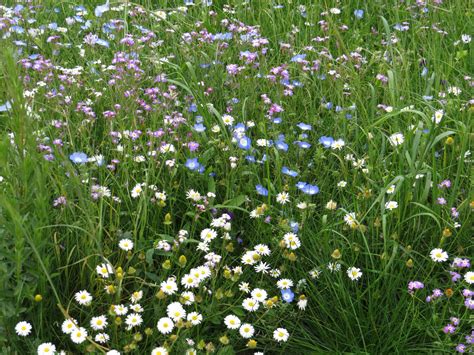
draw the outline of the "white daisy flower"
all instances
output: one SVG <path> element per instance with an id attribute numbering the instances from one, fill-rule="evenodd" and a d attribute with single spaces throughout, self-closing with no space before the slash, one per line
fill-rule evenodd
<path id="1" fill-rule="evenodd" d="M 255 331 L 253 326 L 252 325 L 248 323 L 243 323 L 239 329 L 239 332 L 242 337 L 247 339 L 252 337 L 253 336 Z"/>
<path id="2" fill-rule="evenodd" d="M 273 333 L 273 338 L 278 342 L 285 342 L 288 340 L 289 336 L 289 335 L 288 331 L 284 328 L 277 328 Z"/>
<path id="3" fill-rule="evenodd" d="M 129 251 L 133 249 L 134 243 L 129 239 L 125 238 L 125 239 L 120 240 L 119 244 L 119 248 L 125 251 Z"/>
<path id="4" fill-rule="evenodd" d="M 392 210 L 398 208 L 398 203 L 395 201 L 389 201 L 385 203 L 385 209 Z"/>
<path id="5" fill-rule="evenodd" d="M 464 280 L 469 284 L 474 284 L 474 272 L 471 271 L 467 272 L 464 276 Z"/>
<path id="6" fill-rule="evenodd" d="M 346 270 L 348 276 L 351 280 L 355 281 L 362 277 L 362 273 L 360 269 L 355 267 L 351 267 L 349 268 Z"/>
<path id="7" fill-rule="evenodd" d="M 47 355 L 51 355 L 55 353 L 56 351 L 56 346 L 53 344 L 49 342 L 45 343 L 43 343 L 38 346 L 37 351 L 38 355 L 47 354 Z"/>
<path id="8" fill-rule="evenodd" d="M 81 305 L 89 305 L 93 299 L 89 292 L 86 290 L 81 290 L 75 294 L 75 300 Z"/>
<path id="9" fill-rule="evenodd" d="M 447 260 L 448 258 L 448 253 L 439 248 L 435 248 L 430 252 L 430 256 L 433 261 L 438 262 L 443 262 Z"/>
<path id="10" fill-rule="evenodd" d="M 80 344 L 84 342 L 85 341 L 88 334 L 86 329 L 82 327 L 79 327 L 72 331 L 70 335 L 72 341 L 77 344 Z"/>
<path id="11" fill-rule="evenodd" d="M 169 353 L 167 349 L 163 347 L 157 347 L 153 349 L 152 348 L 151 355 L 168 355 Z"/>
<path id="12" fill-rule="evenodd" d="M 187 321 L 191 322 L 191 324 L 196 325 L 200 324 L 201 323 L 203 318 L 202 315 L 197 312 L 192 312 L 187 315 Z"/>
<path id="13" fill-rule="evenodd" d="M 72 319 L 66 319 L 62 324 L 61 328 L 63 333 L 66 334 L 70 334 L 71 332 L 77 328 L 77 322 L 76 320 L 71 318 Z"/>
<path id="14" fill-rule="evenodd" d="M 241 322 L 239 318 L 237 316 L 233 315 L 229 315 L 224 318 L 224 323 L 228 329 L 237 329 L 241 326 Z"/>
<path id="15" fill-rule="evenodd" d="M 167 317 L 163 317 L 158 321 L 157 326 L 158 330 L 163 334 L 167 334 L 173 331 L 174 325 L 173 321 L 169 318 Z"/>
<path id="16" fill-rule="evenodd" d="M 257 288 L 253 290 L 252 289 L 251 295 L 254 300 L 258 302 L 263 302 L 267 299 L 267 295 L 268 295 L 266 291 L 262 289 Z"/>
<path id="17" fill-rule="evenodd" d="M 105 328 L 108 324 L 107 319 L 105 315 L 100 315 L 102 316 L 93 317 L 90 322 L 90 325 L 93 330 L 101 330 Z"/>
<path id="18" fill-rule="evenodd" d="M 20 336 L 26 336 L 30 334 L 32 329 L 32 327 L 30 323 L 25 321 L 21 321 L 17 323 L 15 327 L 15 332 Z"/>

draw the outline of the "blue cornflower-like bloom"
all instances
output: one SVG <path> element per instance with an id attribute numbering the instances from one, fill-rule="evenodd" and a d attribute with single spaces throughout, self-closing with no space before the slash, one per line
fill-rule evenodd
<path id="1" fill-rule="evenodd" d="M 302 130 L 304 131 L 311 130 L 312 130 L 312 126 L 308 124 L 302 123 L 300 123 L 296 126 L 298 127 Z"/>
<path id="2" fill-rule="evenodd" d="M 97 39 L 95 43 L 104 47 L 108 47 L 107 48 L 109 47 L 109 42 L 105 40 L 98 38 L 100 39 Z"/>
<path id="3" fill-rule="evenodd" d="M 291 171 L 288 167 L 284 166 L 281 171 L 283 172 L 281 173 L 294 177 L 298 176 L 298 173 L 296 171 L 292 170 Z"/>
<path id="4" fill-rule="evenodd" d="M 307 149 L 311 147 L 311 144 L 307 142 L 301 141 L 295 141 L 294 144 L 297 144 L 300 148 Z"/>
<path id="5" fill-rule="evenodd" d="M 251 147 L 251 139 L 245 136 L 239 139 L 238 140 L 238 147 L 245 150 L 249 150 Z"/>
<path id="6" fill-rule="evenodd" d="M 261 185 L 259 184 L 260 185 L 256 185 L 256 190 L 258 194 L 264 196 L 268 196 L 268 190 Z"/>
<path id="7" fill-rule="evenodd" d="M 316 185 L 306 184 L 301 190 L 302 192 L 306 194 L 313 195 L 319 193 L 319 187 Z"/>
<path id="8" fill-rule="evenodd" d="M 290 227 L 293 233 L 298 233 L 299 229 L 299 225 L 298 222 L 292 221 L 290 223 Z"/>
<path id="9" fill-rule="evenodd" d="M 282 118 L 280 117 L 276 117 L 271 121 L 276 124 L 280 124 L 282 122 Z"/>
<path id="10" fill-rule="evenodd" d="M 304 60 L 305 60 L 306 56 L 306 54 L 299 54 L 294 56 L 289 60 L 292 62 L 296 62 L 298 63 Z"/>
<path id="11" fill-rule="evenodd" d="M 73 152 L 69 157 L 72 162 L 76 164 L 83 164 L 87 162 L 88 162 L 88 157 L 85 153 L 81 152 Z"/>
<path id="12" fill-rule="evenodd" d="M 297 188 L 301 190 L 302 189 L 308 184 L 305 182 L 301 182 L 301 181 L 297 183 L 296 186 Z"/>
<path id="13" fill-rule="evenodd" d="M 203 172 L 204 170 L 204 166 L 203 166 L 199 163 L 197 158 L 188 158 L 185 164 L 186 167 L 192 171 L 194 171 Z"/>
<path id="14" fill-rule="evenodd" d="M 362 19 L 364 15 L 364 10 L 360 9 L 356 9 L 354 12 L 354 17 L 355 15 L 356 19 Z"/>
<path id="15" fill-rule="evenodd" d="M 94 13 L 96 17 L 101 17 L 105 12 L 109 11 L 109 0 L 107 0 L 105 4 L 104 5 L 100 5 L 95 8 Z"/>
<path id="16" fill-rule="evenodd" d="M 291 289 L 282 289 L 281 291 L 281 295 L 283 300 L 288 303 L 291 303 L 293 300 L 295 296 Z"/>
<path id="17" fill-rule="evenodd" d="M 288 151 L 288 145 L 283 139 L 279 139 L 279 140 L 275 142 L 275 146 L 276 146 L 278 150 L 282 150 L 286 152 Z"/>
<path id="18" fill-rule="evenodd" d="M 249 155 L 248 154 L 245 158 L 246 160 L 252 163 L 255 163 L 256 161 L 255 156 Z"/>
<path id="19" fill-rule="evenodd" d="M 200 132 L 204 132 L 206 130 L 206 126 L 205 128 L 204 124 L 200 123 L 196 123 L 193 128 L 194 128 L 195 131 Z"/>
<path id="20" fill-rule="evenodd" d="M 334 141 L 335 140 L 331 137 L 327 136 L 323 136 L 319 139 L 319 143 L 320 143 L 326 148 L 330 148 Z"/>
<path id="21" fill-rule="evenodd" d="M 301 182 L 301 181 L 296 184 L 296 186 L 297 188 L 304 193 L 309 195 L 313 195 L 319 193 L 319 187 L 316 185 L 312 185 L 305 182 Z"/>

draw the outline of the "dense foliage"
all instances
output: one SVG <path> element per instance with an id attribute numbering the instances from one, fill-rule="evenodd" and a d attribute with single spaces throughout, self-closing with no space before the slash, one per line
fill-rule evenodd
<path id="1" fill-rule="evenodd" d="M 5 353 L 205 354 L 392 353 L 469 352 L 473 350 L 474 273 L 473 268 L 471 166 L 473 59 L 470 34 L 473 12 L 464 1 L 433 0 L 375 1 L 228 1 L 188 0 L 127 2 L 33 1 L 0 5 L 0 344 Z"/>

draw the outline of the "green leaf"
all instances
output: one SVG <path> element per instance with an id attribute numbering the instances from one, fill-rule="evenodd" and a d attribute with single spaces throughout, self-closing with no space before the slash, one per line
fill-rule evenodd
<path id="1" fill-rule="evenodd" d="M 235 353 L 231 344 L 220 349 L 217 353 L 219 355 L 231 355 L 235 354 Z"/>
<path id="2" fill-rule="evenodd" d="M 146 261 L 150 266 L 153 262 L 153 255 L 155 250 L 154 249 L 150 249 L 146 251 L 145 258 Z"/>
<path id="3" fill-rule="evenodd" d="M 236 197 L 223 203 L 224 206 L 233 207 L 238 207 L 242 205 L 245 201 L 246 199 L 246 195 L 240 195 Z"/>

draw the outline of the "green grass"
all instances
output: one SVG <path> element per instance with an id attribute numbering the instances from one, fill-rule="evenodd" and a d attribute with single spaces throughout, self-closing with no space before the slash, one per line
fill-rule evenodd
<path id="1" fill-rule="evenodd" d="M 184 340 L 192 337 L 201 352 L 250 353 L 246 340 L 223 326 L 223 317 L 232 312 L 256 327 L 257 351 L 268 353 L 451 353 L 470 331 L 472 319 L 460 291 L 468 286 L 465 282 L 451 283 L 448 271 L 452 258 L 474 256 L 472 237 L 472 135 L 472 86 L 473 52 L 470 43 L 453 44 L 464 34 L 472 34 L 472 10 L 462 1 L 429 2 L 426 13 L 412 1 L 321 1 L 282 1 L 283 9 L 270 1 L 234 2 L 215 1 L 211 8 L 195 4 L 186 14 L 175 11 L 180 1 L 142 1 L 143 13 L 127 14 L 136 4 L 124 3 L 120 11 L 108 11 L 99 19 L 93 15 L 97 1 L 85 1 L 92 27 L 80 31 L 80 24 L 66 25 L 66 17 L 74 16 L 73 3 L 42 2 L 44 8 L 28 15 L 35 23 L 20 22 L 27 29 L 54 22 L 69 29 L 66 34 L 48 30 L 34 38 L 14 33 L 0 40 L 0 105 L 10 101 L 12 109 L 0 113 L 0 246 L 0 344 L 6 353 L 34 353 L 39 344 L 49 341 L 73 353 L 102 352 L 111 348 L 130 353 L 149 353 L 153 347 L 165 344 L 172 353 L 183 353 L 190 347 Z M 195 251 L 201 230 L 209 227 L 213 209 L 233 214 L 230 240 L 216 239 L 210 249 L 223 257 L 207 285 L 212 294 L 202 287 L 195 292 L 203 301 L 187 308 L 201 312 L 204 318 L 202 325 L 175 331 L 176 338 L 159 334 L 155 324 L 178 297 L 157 298 L 160 283 L 172 275 L 179 278 L 204 261 L 202 252 Z M 273 308 L 248 313 L 240 306 L 245 296 L 237 286 L 243 281 L 267 290 L 270 297 L 281 295 L 273 279 L 247 266 L 238 280 L 225 277 L 225 266 L 235 268 L 244 252 L 261 243 L 267 244 L 273 252 L 264 260 L 294 282 L 295 301 L 290 304 L 278 300 Z M 228 32 L 220 22 L 225 19 L 255 27 L 268 44 L 257 47 L 239 40 L 238 32 L 225 48 L 216 41 L 184 43 L 183 34 L 205 30 L 212 34 Z M 90 331 L 90 317 L 107 314 L 111 341 L 103 348 L 90 339 L 78 346 L 61 332 L 61 322 L 71 316 Z M 130 332 L 109 313 L 110 304 L 129 303 L 130 293 L 143 289 L 144 325 Z M 256 125 L 248 131 L 257 160 L 268 157 L 262 164 L 245 161 L 252 152 L 239 149 L 221 118 L 230 106 L 235 122 L 253 121 Z M 118 51 L 138 53 L 140 74 L 125 70 L 118 79 L 109 65 Z M 281 84 L 264 78 L 283 63 L 291 79 L 303 84 L 286 97 Z M 136 183 L 154 184 L 168 195 L 164 204 L 151 202 L 152 190 L 135 199 L 130 194 Z M 39 52 L 57 68 L 38 71 L 22 68 L 19 60 Z M 105 166 L 72 164 L 68 155 L 77 151 L 105 156 Z M 299 223 L 300 248 L 292 251 L 279 246 L 292 221 Z M 216 193 L 203 213 L 185 198 L 187 190 Z M 189 241 L 167 253 L 154 248 L 159 240 L 173 241 L 180 229 L 189 231 Z M 149 150 L 159 150 L 159 139 L 146 137 L 146 130 L 157 131 L 165 126 L 162 141 L 174 144 L 176 152 L 147 156 Z M 263 94 L 283 108 L 281 124 L 274 124 L 266 117 L 269 106 L 262 101 Z M 135 141 L 123 138 L 120 152 L 109 133 L 139 130 L 144 134 Z M 146 112 L 137 99 L 151 103 L 142 90 L 156 86 L 161 91 L 152 111 Z M 96 184 L 107 187 L 121 202 L 107 198 L 91 199 L 91 187 Z M 284 133 L 288 153 L 271 146 L 257 148 L 257 139 L 277 140 Z M 320 69 L 312 73 L 290 59 L 303 52 L 309 62 L 318 60 Z M 317 142 L 322 135 L 345 140 L 344 149 L 327 149 Z M 455 295 L 428 303 L 424 301 L 434 288 L 452 288 Z M 112 18 L 124 21 L 111 39 L 101 32 L 101 25 Z M 90 307 L 79 306 L 73 299 L 75 293 L 86 288 L 95 298 Z M 91 32 L 110 42 L 110 48 L 84 45 L 84 36 Z M 33 333 L 24 339 L 16 335 L 13 327 L 23 319 L 33 324 Z M 320 192 L 310 197 L 294 187 L 298 180 L 318 185 Z M 104 262 L 113 264 L 115 276 L 104 280 L 97 276 L 96 266 Z M 141 34 L 137 24 L 153 31 L 155 46 L 136 43 Z M 436 264 L 428 253 L 438 247 L 449 252 L 450 262 Z M 277 344 L 272 338 L 274 328 L 285 327 L 291 335 L 287 343 Z M 257 68 L 238 58 L 241 51 L 260 52 Z M 180 114 L 188 121 L 166 132 L 165 118 Z M 453 337 L 441 332 L 452 316 L 462 319 Z M 203 174 L 191 171 L 183 165 L 192 156 L 207 168 Z M 136 244 L 130 254 L 117 249 L 120 238 L 128 237 Z M 406 286 L 410 280 L 422 280 L 426 287 L 410 296 Z M 345 271 L 351 265 L 362 269 L 363 277 L 351 282 Z M 84 67 L 81 74 L 60 78 L 60 68 Z M 97 118 L 90 118 L 76 107 L 87 99 Z M 351 229 L 343 219 L 346 213 L 355 212 L 359 227 Z M 282 205 L 275 201 L 276 193 L 289 191 L 290 203 Z M 252 219 L 248 213 L 266 203 L 264 218 Z M 404 144 L 391 146 L 390 135 L 403 132 Z M 200 134 L 193 129 L 197 114 L 208 129 Z M 45 41 L 52 34 L 60 34 L 59 43 L 72 43 L 70 48 Z M 235 76 L 225 73 L 229 63 L 245 67 Z M 309 302 L 304 312 L 293 303 L 303 294 Z M 283 165 L 299 172 L 296 179 L 280 173 Z M 131 48 L 118 41 L 131 33 L 136 44 Z M 39 145 L 50 146 L 55 160 L 48 161 Z M 262 184 L 270 191 L 267 197 L 256 194 L 255 185 Z M 67 206 L 53 208 L 53 200 L 66 195 Z M 103 111 L 114 110 L 115 103 L 121 106 L 114 118 L 104 118 Z M 440 124 L 431 122 L 436 109 L 445 111 Z M 341 272 L 329 272 L 328 262 L 340 262 Z M 199 142 L 199 150 L 193 154 L 183 143 Z M 106 284 L 114 284 L 117 293 L 108 296 L 103 290 Z M 364 159 L 363 171 L 346 158 Z M 305 133 L 295 125 L 303 121 L 313 127 Z M 341 14 L 320 15 L 335 6 L 342 10 Z M 393 26 L 408 21 L 408 31 L 397 31 Z M 161 8 L 169 14 L 159 22 L 155 12 Z M 311 142 L 310 149 L 301 149 L 293 141 Z M 384 207 L 391 199 L 399 204 L 392 212 Z M 445 179 L 452 181 L 448 190 L 437 186 Z M 11 40 L 25 40 L 27 47 L 16 47 Z M 120 160 L 113 171 L 106 167 L 114 158 Z M 167 74 L 167 83 L 154 81 L 159 74 Z M 354 18 L 355 9 L 364 9 L 363 19 Z M 338 203 L 334 211 L 325 207 L 330 199 Z M 178 167 L 167 168 L 166 160 L 174 158 Z M 197 113 L 187 112 L 191 102 L 196 103 Z M 132 158 L 143 154 L 145 161 L 137 164 Z M 308 202 L 308 209 L 299 209 L 296 202 Z M 451 217 L 452 206 L 460 213 L 456 220 Z M 447 91 L 454 87 L 462 90 L 458 96 Z M 386 76 L 386 84 L 376 79 L 377 73 Z M 394 194 L 385 193 L 391 185 L 396 185 Z M 61 139 L 65 146 L 53 145 L 54 139 Z M 233 169 L 228 158 L 239 158 Z M 318 278 L 310 277 L 313 270 L 321 271 Z M 306 16 L 301 15 L 300 4 L 306 6 Z M 57 128 L 51 121 L 68 122 Z M 180 255 L 186 256 L 186 266 L 179 262 Z M 348 185 L 342 188 L 336 184 L 343 179 Z M 337 248 L 342 257 L 331 257 Z M 312 39 L 328 36 L 322 43 Z M 133 339 L 138 331 L 143 339 Z M 442 196 L 445 206 L 436 202 Z M 210 129 L 217 124 L 218 134 Z"/>

